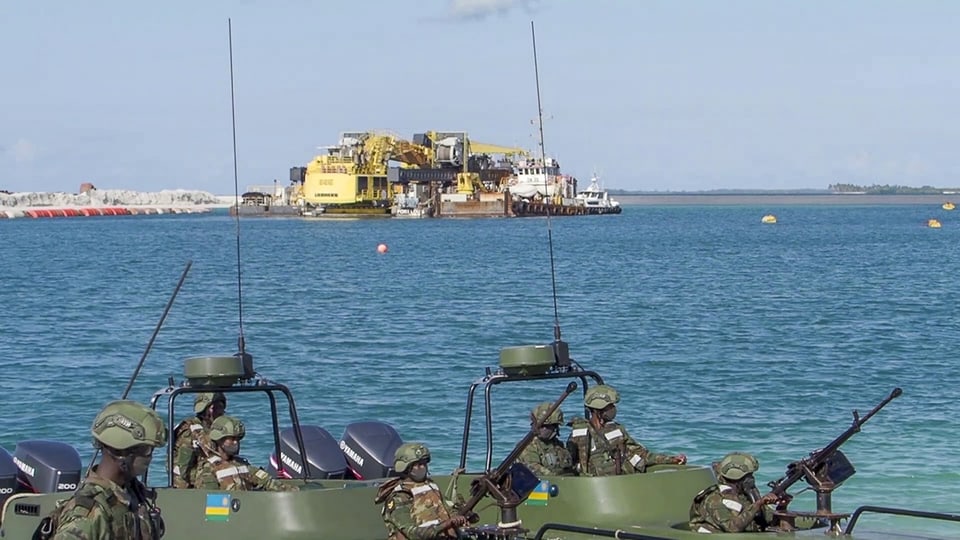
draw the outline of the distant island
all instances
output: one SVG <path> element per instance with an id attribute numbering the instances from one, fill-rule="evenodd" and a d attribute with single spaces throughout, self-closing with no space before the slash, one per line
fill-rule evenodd
<path id="1" fill-rule="evenodd" d="M 640 190 L 608 189 L 609 194 L 626 196 L 633 195 L 824 195 L 843 194 L 856 195 L 860 194 L 871 195 L 935 195 L 960 193 L 960 188 L 945 188 L 930 186 L 917 187 L 897 185 L 876 185 L 864 186 L 852 184 L 832 184 L 826 189 L 805 188 L 795 189 L 721 189 L 688 191 L 654 190 Z"/>

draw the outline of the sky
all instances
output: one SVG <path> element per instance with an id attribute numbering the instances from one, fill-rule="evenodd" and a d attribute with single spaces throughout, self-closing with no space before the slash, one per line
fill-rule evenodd
<path id="1" fill-rule="evenodd" d="M 794 1 L 580 0 L 203 0 L 153 2 L 48 0 L 0 3 L 0 46 L 4 52 L 0 82 L 0 190 L 75 192 L 84 181 L 103 189 L 197 189 L 225 195 L 234 193 L 228 18 L 232 19 L 239 187 L 289 181 L 289 168 L 309 162 L 321 146 L 337 143 L 340 131 L 388 130 L 409 138 L 426 130 L 467 131 L 475 141 L 537 149 L 537 101 L 530 23 L 535 21 L 546 153 L 558 159 L 563 171 L 584 180 L 596 171 L 607 188 L 638 190 L 776 189 L 824 188 L 833 183 L 959 186 L 960 175 L 960 2 L 915 0 Z"/>

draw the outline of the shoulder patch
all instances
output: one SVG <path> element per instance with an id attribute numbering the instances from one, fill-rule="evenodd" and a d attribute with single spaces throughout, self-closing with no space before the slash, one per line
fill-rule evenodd
<path id="1" fill-rule="evenodd" d="M 389 499 L 386 504 L 386 508 L 387 510 L 392 512 L 395 508 L 395 503 L 393 499 Z"/>

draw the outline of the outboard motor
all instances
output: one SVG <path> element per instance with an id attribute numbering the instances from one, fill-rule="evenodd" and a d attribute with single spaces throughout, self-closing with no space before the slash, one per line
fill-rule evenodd
<path id="1" fill-rule="evenodd" d="M 347 465 L 354 477 L 361 480 L 385 478 L 397 475 L 393 469 L 395 452 L 403 442 L 395 428 L 387 423 L 372 421 L 350 423 L 346 428 L 340 442 L 340 447 L 347 460 Z"/>
<path id="2" fill-rule="evenodd" d="M 6 500 L 17 491 L 17 476 L 18 470 L 9 452 L 4 448 L 0 447 L 0 508 L 2 508 Z"/>
<path id="3" fill-rule="evenodd" d="M 28 490 L 37 493 L 50 493 L 62 491 L 75 491 L 80 483 L 82 466 L 79 454 L 75 448 L 66 443 L 42 440 L 20 441 L 16 446 L 13 457 L 14 462 L 19 471 L 18 478 L 21 485 Z"/>
<path id="4" fill-rule="evenodd" d="M 338 446 L 336 440 L 325 430 L 319 426 L 300 425 L 306 456 L 306 461 L 309 467 L 310 478 L 319 479 L 343 479 L 347 472 L 347 465 L 344 457 Z M 294 430 L 290 427 L 282 430 L 280 434 L 280 465 L 275 455 L 271 455 L 269 472 L 277 477 L 286 478 L 304 478 L 304 461 L 301 457 Z M 281 463 L 285 474 L 277 474 Z"/>

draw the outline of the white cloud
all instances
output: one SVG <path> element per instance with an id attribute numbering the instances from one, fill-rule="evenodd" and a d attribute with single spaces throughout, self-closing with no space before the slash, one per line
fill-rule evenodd
<path id="1" fill-rule="evenodd" d="M 37 154 L 37 149 L 35 145 L 26 139 L 21 138 L 11 147 L 7 151 L 13 158 L 15 162 L 20 163 L 29 162 L 34 160 Z"/>
<path id="2" fill-rule="evenodd" d="M 516 7 L 532 8 L 534 4 L 538 3 L 538 0 L 450 0 L 449 5 L 449 14 L 451 18 L 458 19 L 481 19 L 494 14 L 504 14 Z"/>

